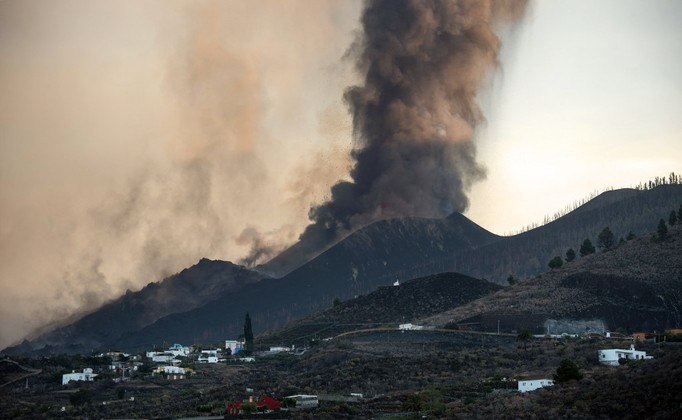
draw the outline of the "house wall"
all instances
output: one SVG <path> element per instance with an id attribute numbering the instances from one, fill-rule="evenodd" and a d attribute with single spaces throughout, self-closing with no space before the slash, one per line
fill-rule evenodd
<path id="1" fill-rule="evenodd" d="M 522 393 L 526 392 L 533 391 L 537 389 L 554 385 L 554 381 L 549 379 L 539 379 L 535 380 L 522 380 L 518 381 L 517 390 Z"/>
<path id="2" fill-rule="evenodd" d="M 598 351 L 598 359 L 600 363 L 608 365 L 615 366 L 619 365 L 619 359 L 642 360 L 651 359 L 651 356 L 647 356 L 645 351 L 638 351 L 634 349 L 634 345 L 629 349 L 606 349 Z"/>
<path id="3" fill-rule="evenodd" d="M 233 355 L 243 350 L 243 342 L 241 342 L 234 340 L 226 340 L 225 345 L 225 349 L 230 349 Z"/>
<path id="4" fill-rule="evenodd" d="M 93 381 L 97 374 L 93 374 L 91 368 L 87 368 L 82 372 L 74 372 L 67 374 L 62 374 L 62 385 L 65 385 L 72 381 Z"/>

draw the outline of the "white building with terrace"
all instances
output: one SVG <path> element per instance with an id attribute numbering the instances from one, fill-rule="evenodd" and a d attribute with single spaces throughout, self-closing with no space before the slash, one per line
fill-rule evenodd
<path id="1" fill-rule="evenodd" d="M 634 344 L 628 349 L 610 349 L 598 350 L 598 358 L 599 362 L 606 365 L 615 366 L 619 365 L 622 360 L 646 360 L 653 359 L 653 357 L 647 355 L 645 351 L 640 351 L 636 350 Z"/>

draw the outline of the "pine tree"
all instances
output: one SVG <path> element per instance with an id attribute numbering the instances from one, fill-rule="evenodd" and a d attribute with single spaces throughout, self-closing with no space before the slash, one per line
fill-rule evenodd
<path id="1" fill-rule="evenodd" d="M 586 238 L 583 242 L 580 248 L 579 252 L 581 257 L 583 257 L 587 255 L 595 253 L 595 248 L 589 239 L 590 238 Z"/>
<path id="2" fill-rule="evenodd" d="M 560 256 L 556 256 L 550 260 L 548 264 L 548 266 L 552 269 L 559 268 L 563 265 L 563 261 L 561 257 Z"/>
<path id="3" fill-rule="evenodd" d="M 569 248 L 566 252 L 566 256 L 565 260 L 566 262 L 570 262 L 574 260 L 576 256 L 576 255 L 575 251 L 571 248 Z"/>
<path id="4" fill-rule="evenodd" d="M 245 353 L 250 354 L 253 350 L 253 334 L 251 320 L 249 313 L 247 311 L 245 318 L 244 327 Z"/>
<path id="5" fill-rule="evenodd" d="M 680 207 L 678 211 L 677 219 L 682 221 L 682 205 L 680 205 Z"/>
<path id="6" fill-rule="evenodd" d="M 614 243 L 614 236 L 609 227 L 605 227 L 598 235 L 598 246 L 605 251 L 610 249 Z"/>
<path id="7" fill-rule="evenodd" d="M 664 219 L 660 219 L 657 230 L 658 238 L 661 241 L 666 239 L 668 235 L 668 230 L 665 222 Z"/>
<path id="8" fill-rule="evenodd" d="M 669 218 L 669 222 L 668 222 L 670 226 L 674 226 L 677 222 L 677 216 L 675 210 L 671 211 Z"/>
<path id="9" fill-rule="evenodd" d="M 636 235 L 632 232 L 630 231 L 626 237 L 626 241 L 629 241 L 636 238 Z"/>

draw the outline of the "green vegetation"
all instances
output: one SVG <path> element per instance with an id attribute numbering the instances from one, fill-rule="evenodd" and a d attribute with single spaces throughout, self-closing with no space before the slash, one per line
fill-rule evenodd
<path id="1" fill-rule="evenodd" d="M 630 241 L 636 238 L 636 236 L 631 230 L 626 237 L 626 241 Z"/>
<path id="2" fill-rule="evenodd" d="M 253 342 L 254 338 L 253 333 L 251 319 L 248 311 L 245 316 L 244 327 L 244 333 L 245 349 L 244 347 L 245 354 L 251 354 L 253 351 Z"/>
<path id="3" fill-rule="evenodd" d="M 598 235 L 598 247 L 606 251 L 611 249 L 614 244 L 614 239 L 615 241 L 614 235 L 611 231 L 609 227 L 605 227 Z"/>
<path id="4" fill-rule="evenodd" d="M 249 415 L 253 414 L 257 412 L 257 407 L 255 403 L 251 402 L 245 402 L 241 404 L 240 408 L 241 412 L 245 415 Z"/>
<path id="5" fill-rule="evenodd" d="M 580 248 L 579 252 L 581 257 L 582 257 L 595 253 L 595 248 L 589 238 L 586 238 L 583 242 Z"/>
<path id="6" fill-rule="evenodd" d="M 507 283 L 511 286 L 517 283 L 519 281 L 512 276 L 514 275 L 509 275 L 509 277 L 507 279 Z"/>
<path id="7" fill-rule="evenodd" d="M 421 400 L 418 394 L 410 394 L 407 398 L 402 404 L 402 411 L 413 412 L 417 412 L 421 411 L 422 406 L 421 405 Z"/>
<path id="8" fill-rule="evenodd" d="M 76 393 L 72 394 L 69 398 L 70 403 L 75 406 L 79 406 L 90 403 L 92 399 L 92 391 L 84 389 L 79 389 Z"/>
<path id="9" fill-rule="evenodd" d="M 523 342 L 524 346 L 524 350 L 527 350 L 527 343 L 532 339 L 532 335 L 530 331 L 526 328 L 524 327 L 525 328 L 521 328 L 517 337 L 517 340 Z"/>
<path id="10" fill-rule="evenodd" d="M 337 307 L 341 305 L 342 303 L 342 301 L 337 297 L 336 296 L 333 300 L 333 307 Z"/>
<path id="11" fill-rule="evenodd" d="M 575 250 L 574 252 L 573 248 L 569 248 L 566 252 L 566 256 L 565 260 L 567 263 L 572 261 L 575 259 L 576 255 Z"/>
<path id="12" fill-rule="evenodd" d="M 562 383 L 567 382 L 573 380 L 581 380 L 583 376 L 578 367 L 571 359 L 564 359 L 558 367 L 554 376 L 554 381 L 557 383 Z"/>
<path id="13" fill-rule="evenodd" d="M 446 409 L 446 405 L 445 405 L 442 391 L 435 387 L 431 386 L 418 393 L 409 395 L 408 396 L 401 406 L 402 411 L 411 412 L 423 412 L 423 414 L 437 417 L 445 415 Z"/>
<path id="14" fill-rule="evenodd" d="M 559 268 L 563 265 L 563 261 L 561 257 L 559 256 L 555 256 L 549 261 L 548 265 L 551 269 L 555 269 Z"/>
<path id="15" fill-rule="evenodd" d="M 674 226 L 676 224 L 677 220 L 677 215 L 675 211 L 674 210 L 670 212 L 669 221 L 670 222 L 668 222 L 670 226 Z"/>
<path id="16" fill-rule="evenodd" d="M 657 239 L 660 241 L 667 239 L 668 235 L 668 230 L 665 222 L 664 219 L 660 219 L 657 229 Z"/>

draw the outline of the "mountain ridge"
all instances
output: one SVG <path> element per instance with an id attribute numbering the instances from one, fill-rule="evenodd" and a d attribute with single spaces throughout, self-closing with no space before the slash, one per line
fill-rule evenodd
<path id="1" fill-rule="evenodd" d="M 534 230 L 508 237 L 500 237 L 484 229 L 460 214 L 454 214 L 444 219 L 403 218 L 379 221 L 359 230 L 282 278 L 272 279 L 250 271 L 251 281 L 241 283 L 230 289 L 198 297 L 198 306 L 175 311 L 136 328 L 128 328 L 117 338 L 98 341 L 104 346 L 121 348 L 165 341 L 212 341 L 238 335 L 242 327 L 244 313 L 250 311 L 256 332 L 281 326 L 292 320 L 329 307 L 335 298 L 346 299 L 373 291 L 378 287 L 392 284 L 397 279 L 401 281 L 451 271 L 504 284 L 510 274 L 521 279 L 543 271 L 550 257 L 563 254 L 568 247 L 576 249 L 586 236 L 595 240 L 598 232 L 608 225 L 617 236 L 625 236 L 628 230 L 638 234 L 652 230 L 660 217 L 665 217 L 682 202 L 682 185 L 665 185 L 648 190 L 616 190 L 602 194 L 572 212 Z M 90 348 L 97 340 L 90 342 L 86 339 L 93 334 L 81 328 L 84 338 L 80 348 Z M 76 332 L 71 331 L 70 337 L 76 337 Z"/>
<path id="2" fill-rule="evenodd" d="M 623 328 L 630 331 L 640 330 L 653 331 L 682 325 L 682 225 L 669 227 L 669 238 L 664 241 L 657 241 L 655 234 L 649 234 L 618 245 L 615 249 L 590 255 L 565 264 L 561 268 L 548 271 L 470 303 L 445 312 L 416 320 L 425 324 L 442 327 L 478 323 L 485 329 L 492 330 L 491 320 L 517 317 L 515 328 L 526 327 L 535 328 L 537 333 L 544 332 L 539 325 L 520 325 L 525 314 L 539 315 L 539 320 L 554 319 L 598 319 L 603 321 L 608 329 Z M 538 323 L 533 319 L 528 319 L 529 323 Z"/>
<path id="3" fill-rule="evenodd" d="M 71 323 L 40 335 L 33 340 L 24 342 L 7 348 L 3 352 L 18 353 L 29 351 L 41 346 L 63 348 L 67 352 L 79 352 L 85 349 L 96 349 L 131 330 L 137 330 L 175 312 L 182 312 L 193 309 L 205 303 L 216 295 L 220 295 L 229 290 L 259 281 L 263 276 L 244 267 L 223 261 L 203 258 L 196 264 L 158 282 L 151 282 L 135 293 L 129 290 L 123 295 L 105 304 L 97 310 L 88 313 Z"/>

